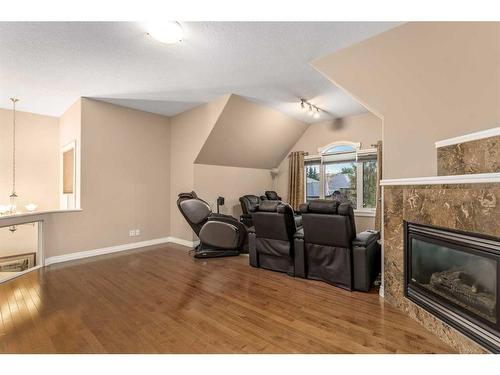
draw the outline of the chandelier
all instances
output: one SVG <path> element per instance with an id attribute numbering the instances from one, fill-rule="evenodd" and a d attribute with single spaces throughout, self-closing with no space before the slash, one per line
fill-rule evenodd
<path id="1" fill-rule="evenodd" d="M 12 127 L 13 131 L 12 144 L 12 186 L 11 193 L 9 196 L 9 205 L 0 205 L 0 215 L 12 215 L 18 213 L 18 209 L 17 205 L 18 200 L 18 196 L 16 192 L 16 103 L 20 100 L 12 96 L 10 99 L 12 103 L 13 107 L 13 120 Z M 36 210 L 37 205 L 31 203 L 26 206 L 27 210 L 31 212 Z M 16 227 L 14 226 L 9 229 L 14 232 Z"/>

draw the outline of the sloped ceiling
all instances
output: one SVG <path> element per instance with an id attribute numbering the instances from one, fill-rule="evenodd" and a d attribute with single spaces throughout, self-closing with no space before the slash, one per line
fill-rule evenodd
<path id="1" fill-rule="evenodd" d="M 203 164 L 252 168 L 271 169 L 277 167 L 285 157 L 287 153 L 302 135 L 307 128 L 308 124 L 288 116 L 276 110 L 251 101 L 237 95 L 231 95 L 228 101 L 195 161 L 196 164 Z"/>

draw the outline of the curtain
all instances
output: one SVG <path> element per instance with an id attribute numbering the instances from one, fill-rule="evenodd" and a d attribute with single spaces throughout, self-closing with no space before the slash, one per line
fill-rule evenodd
<path id="1" fill-rule="evenodd" d="M 375 224 L 375 230 L 380 231 L 382 224 L 381 225 L 382 220 L 381 203 L 382 203 L 381 190 L 380 182 L 382 178 L 382 141 L 378 141 L 376 145 L 377 153 L 377 178 L 376 201 Z"/>
<path id="2" fill-rule="evenodd" d="M 289 197 L 288 201 L 294 210 L 298 210 L 301 203 L 304 203 L 304 157 L 306 153 L 302 151 L 292 152 L 289 156 L 289 178 L 288 189 Z"/>

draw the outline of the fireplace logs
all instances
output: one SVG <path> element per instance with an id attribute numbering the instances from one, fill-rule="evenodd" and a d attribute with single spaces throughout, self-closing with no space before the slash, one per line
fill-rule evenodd
<path id="1" fill-rule="evenodd" d="M 437 272 L 433 273 L 430 279 L 429 288 L 465 308 L 471 309 L 476 313 L 491 321 L 496 315 L 496 302 L 494 294 L 486 290 L 480 285 L 475 282 L 474 278 L 463 270 L 446 270 L 448 271 Z"/>

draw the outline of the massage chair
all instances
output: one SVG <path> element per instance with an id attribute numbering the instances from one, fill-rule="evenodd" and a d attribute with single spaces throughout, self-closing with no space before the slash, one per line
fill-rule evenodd
<path id="1" fill-rule="evenodd" d="M 247 234 L 245 226 L 232 216 L 214 213 L 207 202 L 197 197 L 195 191 L 188 193 L 182 193 L 178 195 L 177 205 L 181 213 L 200 240 L 200 244 L 195 249 L 195 258 L 205 258 L 229 256 L 235 256 L 244 251 Z"/>
<path id="2" fill-rule="evenodd" d="M 330 200 L 315 200 L 300 206 L 303 227 L 295 235 L 294 245 L 295 255 L 295 276 L 323 281 L 348 290 L 369 291 L 380 271 L 381 261 L 381 253 L 378 241 L 380 232 L 372 231 L 366 231 L 356 234 L 354 215 L 353 209 L 350 203 L 342 203 Z"/>

